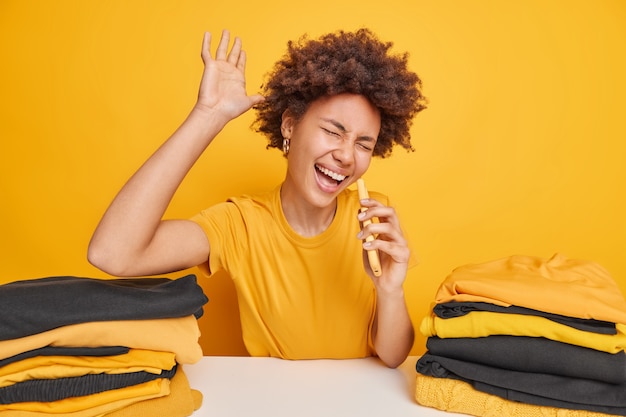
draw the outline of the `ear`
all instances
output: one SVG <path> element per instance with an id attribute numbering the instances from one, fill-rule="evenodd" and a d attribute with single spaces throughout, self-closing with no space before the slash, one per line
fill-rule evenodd
<path id="1" fill-rule="evenodd" d="M 281 125 L 281 132 L 284 139 L 291 139 L 293 129 L 296 123 L 296 119 L 291 111 L 288 109 L 283 112 L 282 116 Z"/>

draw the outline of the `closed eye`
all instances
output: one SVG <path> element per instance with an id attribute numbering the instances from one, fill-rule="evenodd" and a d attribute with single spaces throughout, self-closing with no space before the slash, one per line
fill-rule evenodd
<path id="1" fill-rule="evenodd" d="M 323 127 L 320 128 L 325 132 L 330 135 L 336 136 L 340 136 L 340 134 L 334 131 L 327 129 Z"/>
<path id="2" fill-rule="evenodd" d="M 372 152 L 373 150 L 373 146 L 368 142 L 358 142 L 357 145 L 358 146 L 365 150 L 369 152 Z"/>

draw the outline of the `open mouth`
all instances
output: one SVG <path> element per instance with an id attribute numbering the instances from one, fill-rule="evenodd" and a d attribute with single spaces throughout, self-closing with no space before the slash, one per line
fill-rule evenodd
<path id="1" fill-rule="evenodd" d="M 323 167 L 316 164 L 315 167 L 317 171 L 323 175 L 322 177 L 328 181 L 332 181 L 334 185 L 337 185 L 344 181 L 347 177 L 347 176 L 331 171 Z"/>

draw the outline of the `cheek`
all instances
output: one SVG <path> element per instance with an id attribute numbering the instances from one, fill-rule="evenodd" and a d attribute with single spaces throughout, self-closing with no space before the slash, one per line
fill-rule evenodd
<path id="1" fill-rule="evenodd" d="M 360 176 L 367 171 L 370 165 L 372 157 L 371 153 L 357 153 L 355 160 L 356 170 L 355 168 L 356 173 Z"/>

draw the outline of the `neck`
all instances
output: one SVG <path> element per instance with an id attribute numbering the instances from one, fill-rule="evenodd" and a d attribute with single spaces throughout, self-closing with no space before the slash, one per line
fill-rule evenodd
<path id="1" fill-rule="evenodd" d="M 331 205 L 323 207 L 315 206 L 289 192 L 284 183 L 280 192 L 282 210 L 288 223 L 295 232 L 304 237 L 314 237 L 324 232 L 329 227 L 333 220 L 335 215 L 337 204 L 336 198 Z"/>

